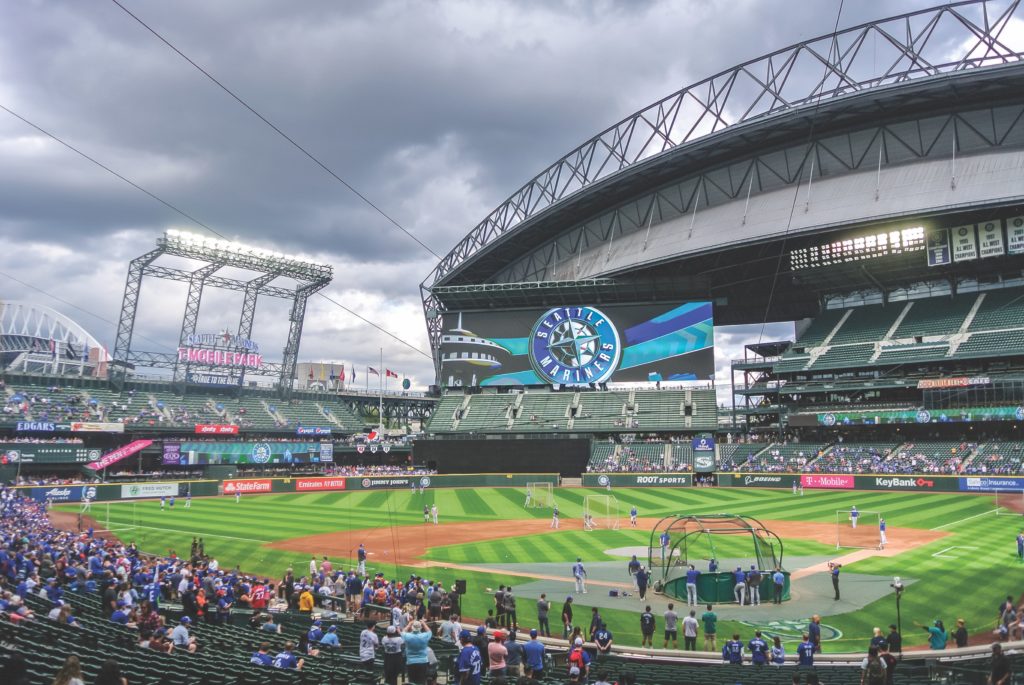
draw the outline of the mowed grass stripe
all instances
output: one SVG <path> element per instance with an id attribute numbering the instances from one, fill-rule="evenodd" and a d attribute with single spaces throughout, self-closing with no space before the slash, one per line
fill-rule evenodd
<path id="1" fill-rule="evenodd" d="M 470 515 L 493 517 L 495 516 L 495 512 L 474 489 L 467 488 L 456 490 L 455 492 L 463 511 Z"/>

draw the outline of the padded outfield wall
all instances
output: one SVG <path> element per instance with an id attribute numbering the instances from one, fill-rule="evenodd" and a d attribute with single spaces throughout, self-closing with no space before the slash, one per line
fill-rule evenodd
<path id="1" fill-rule="evenodd" d="M 853 490 L 943 492 L 993 492 L 999 490 L 1024 490 L 1024 477 L 1002 476 L 975 476 L 920 474 L 880 474 L 874 475 L 745 473 L 728 472 L 716 474 L 718 487 L 792 488 L 794 483 L 807 489 L 818 490 Z M 589 487 L 606 487 L 609 483 L 613 487 L 690 487 L 693 483 L 693 476 L 689 473 L 587 473 L 582 477 L 583 485 Z"/>

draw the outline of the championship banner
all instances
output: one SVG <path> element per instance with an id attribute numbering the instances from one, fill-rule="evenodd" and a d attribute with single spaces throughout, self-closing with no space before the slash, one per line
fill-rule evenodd
<path id="1" fill-rule="evenodd" d="M 87 464 L 86 467 L 93 470 L 101 470 L 139 452 L 153 444 L 153 440 L 142 439 L 134 441 L 103 456 L 97 461 Z"/>
<path id="2" fill-rule="evenodd" d="M 71 422 L 71 432 L 99 432 L 120 433 L 124 433 L 124 424 L 113 422 Z"/>
<path id="3" fill-rule="evenodd" d="M 295 480 L 295 488 L 296 492 L 322 491 L 333 490 L 346 490 L 346 478 L 299 478 Z"/>
<path id="4" fill-rule="evenodd" d="M 933 228 L 928 231 L 926 236 L 927 246 L 928 266 L 941 266 L 951 264 L 951 257 L 949 239 L 949 231 L 945 228 Z"/>
<path id="5" fill-rule="evenodd" d="M 221 424 L 197 424 L 195 427 L 195 433 L 198 434 L 231 435 L 238 434 L 240 428 L 236 425 L 230 424 L 225 425 Z"/>
<path id="6" fill-rule="evenodd" d="M 978 225 L 979 253 L 981 258 L 1001 256 L 1005 254 L 1005 248 L 1003 238 L 1002 226 L 1000 220 L 982 222 Z"/>
<path id="7" fill-rule="evenodd" d="M 1020 216 L 1007 219 L 1007 252 L 1010 254 L 1019 254 L 1024 253 L 1024 217 Z"/>
<path id="8" fill-rule="evenodd" d="M 179 485 L 175 482 L 170 483 L 134 483 L 121 485 L 121 499 L 153 498 L 158 497 L 176 497 L 179 492 Z"/>
<path id="9" fill-rule="evenodd" d="M 970 261 L 978 259 L 978 250 L 975 226 L 971 225 L 960 226 L 951 229 L 952 236 L 953 258 L 954 262 Z"/>
<path id="10" fill-rule="evenodd" d="M 273 482 L 269 479 L 253 479 L 249 480 L 225 480 L 223 490 L 225 495 L 240 493 L 242 494 L 253 493 L 270 493 L 272 490 Z"/>

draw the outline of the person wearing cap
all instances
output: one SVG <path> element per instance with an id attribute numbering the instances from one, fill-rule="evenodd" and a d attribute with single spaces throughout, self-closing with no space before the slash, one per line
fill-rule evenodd
<path id="1" fill-rule="evenodd" d="M 544 644 L 539 641 L 537 630 L 530 630 L 530 640 L 523 645 L 524 657 L 527 675 L 535 680 L 542 680 L 544 677 L 544 661 L 546 649 Z"/>
<path id="2" fill-rule="evenodd" d="M 233 603 L 226 590 L 222 588 L 217 591 L 216 624 L 223 625 L 229 623 L 230 615 Z"/>
<path id="3" fill-rule="evenodd" d="M 337 626 L 333 625 L 328 628 L 327 632 L 323 634 L 319 641 L 321 645 L 327 648 L 331 648 L 336 650 L 340 650 L 340 641 L 337 635 Z"/>
<path id="4" fill-rule="evenodd" d="M 391 625 L 386 628 L 386 635 L 381 642 L 384 661 L 384 680 L 387 685 L 397 685 L 399 676 L 404 668 L 405 660 L 403 653 L 404 642 L 396 626 Z"/>
<path id="5" fill-rule="evenodd" d="M 194 637 L 190 635 L 188 630 L 191 620 L 188 616 L 183 616 L 178 624 L 173 630 L 171 634 L 171 640 L 175 648 L 179 649 L 183 649 L 191 653 L 195 653 L 197 646 Z"/>
<path id="6" fill-rule="evenodd" d="M 496 630 L 493 635 L 494 640 L 487 645 L 489 674 L 491 678 L 502 677 L 506 676 L 507 672 L 507 667 L 506 660 L 508 651 L 504 644 L 506 637 L 505 631 L 500 630 Z"/>
<path id="7" fill-rule="evenodd" d="M 429 627 L 422 620 L 414 620 L 409 623 L 400 635 L 406 650 L 405 659 L 408 682 L 414 685 L 426 685 L 429 657 L 428 648 L 430 639 L 432 635 Z"/>
<path id="8" fill-rule="evenodd" d="M 565 602 L 562 607 L 561 616 L 563 624 L 563 639 L 568 639 L 570 634 L 572 631 L 573 612 L 572 608 L 573 598 L 571 595 L 567 597 Z"/>
<path id="9" fill-rule="evenodd" d="M 587 572 L 582 562 L 581 557 L 577 557 L 576 563 L 572 566 L 572 573 L 574 577 L 576 592 L 585 594 L 587 593 L 586 584 Z"/>
<path id="10" fill-rule="evenodd" d="M 580 680 L 584 680 L 588 677 L 589 666 L 591 659 L 589 654 L 583 647 L 584 642 L 582 638 L 576 638 L 573 643 L 573 646 L 567 657 L 567 662 L 571 670 L 574 667 L 579 669 Z"/>
<path id="11" fill-rule="evenodd" d="M 948 635 L 941 620 L 936 619 L 931 627 L 923 624 L 915 622 L 915 625 L 924 629 L 929 635 L 929 648 L 933 650 L 945 650 L 948 639 Z"/>
<path id="12" fill-rule="evenodd" d="M 468 630 L 463 630 L 460 634 L 460 642 L 462 646 L 456 664 L 459 685 L 479 685 L 481 681 L 482 669 L 482 657 L 477 647 L 472 644 L 472 636 Z"/>
<path id="13" fill-rule="evenodd" d="M 568 673 L 568 683 L 581 683 L 582 674 L 581 669 L 577 666 L 574 665 L 569 668 Z"/>
<path id="14" fill-rule="evenodd" d="M 128 613 L 126 613 L 124 603 L 122 600 L 118 600 L 117 607 L 110 617 L 111 622 L 120 624 L 124 626 L 133 628 L 136 626 L 131 623 Z"/>
<path id="15" fill-rule="evenodd" d="M 517 633 L 514 627 L 510 631 L 507 638 L 504 643 L 507 652 L 506 659 L 506 677 L 510 679 L 518 678 L 521 674 L 521 667 L 525 655 L 523 649 L 523 645 L 517 641 Z"/>
<path id="16" fill-rule="evenodd" d="M 537 611 L 538 629 L 542 635 L 550 637 L 549 612 L 552 604 L 547 599 L 545 593 L 542 593 L 537 603 Z"/>
<path id="17" fill-rule="evenodd" d="M 319 619 L 314 621 L 311 627 L 307 633 L 306 650 L 306 655 L 311 656 L 319 656 L 319 651 L 318 646 L 324 635 L 322 628 L 322 623 Z"/>

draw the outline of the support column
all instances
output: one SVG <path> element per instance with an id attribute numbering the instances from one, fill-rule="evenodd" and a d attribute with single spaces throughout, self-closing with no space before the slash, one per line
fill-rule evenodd
<path id="1" fill-rule="evenodd" d="M 116 389 L 120 392 L 124 386 L 138 303 L 145 269 L 163 253 L 163 249 L 157 249 L 134 259 L 130 263 L 116 336 L 109 378 Z"/>

